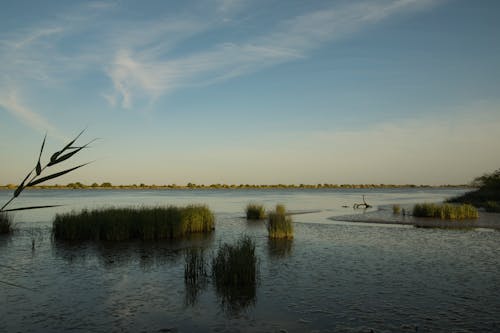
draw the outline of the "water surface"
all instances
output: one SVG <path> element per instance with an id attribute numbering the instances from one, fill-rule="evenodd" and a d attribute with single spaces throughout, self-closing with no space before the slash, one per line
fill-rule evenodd
<path id="1" fill-rule="evenodd" d="M 162 191 L 28 191 L 18 204 L 65 204 L 66 206 L 52 210 L 24 212 L 15 216 L 19 229 L 12 237 L 0 237 L 0 280 L 20 286 L 3 285 L 0 289 L 0 331 L 47 332 L 74 331 L 89 332 L 165 332 L 169 331 L 188 332 L 271 332 L 283 330 L 290 332 L 380 332 L 451 331 L 494 332 L 500 330 L 500 276 L 500 233 L 488 230 L 459 230 L 421 229 L 404 226 L 373 225 L 331 221 L 327 217 L 353 213 L 352 208 L 341 208 L 362 201 L 361 194 L 374 206 L 440 200 L 461 192 L 454 189 L 427 189 L 365 190 L 222 190 Z M 66 244 L 52 241 L 50 234 L 51 220 L 56 212 L 92 206 L 125 205 L 188 204 L 205 202 L 216 212 L 217 225 L 214 235 L 175 242 L 139 242 Z M 184 250 L 190 247 L 203 247 L 209 257 L 221 242 L 233 242 L 243 234 L 251 236 L 255 241 L 260 264 L 259 283 L 253 291 L 232 304 L 209 282 L 194 292 L 184 284 Z M 293 241 L 270 242 L 263 222 L 248 222 L 242 218 L 244 206 L 250 201 L 263 202 L 268 208 L 280 202 L 295 211 L 316 210 L 311 214 L 295 215 L 295 237 Z M 0 203 L 9 193 L 0 191 Z M 31 249 L 32 239 L 36 240 L 36 250 Z"/>

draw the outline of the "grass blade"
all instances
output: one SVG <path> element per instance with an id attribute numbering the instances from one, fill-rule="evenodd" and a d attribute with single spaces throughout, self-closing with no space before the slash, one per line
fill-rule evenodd
<path id="1" fill-rule="evenodd" d="M 31 206 L 15 208 L 11 209 L 7 209 L 2 212 L 22 211 L 21 210 L 37 209 L 48 208 L 59 207 L 63 205 L 44 205 L 42 206 Z"/>
<path id="2" fill-rule="evenodd" d="M 37 176 L 41 174 L 42 169 L 41 164 L 41 158 L 44 147 L 46 140 L 47 134 L 45 134 L 41 147 L 38 160 L 36 167 L 36 172 Z"/>
<path id="3" fill-rule="evenodd" d="M 56 161 L 59 156 L 60 155 L 65 151 L 69 149 L 74 143 L 83 133 L 86 129 L 84 129 L 71 141 L 61 150 L 55 153 L 51 156 L 50 163 L 56 164 L 54 162 Z"/>
<path id="4" fill-rule="evenodd" d="M 15 191 L 13 197 L 17 197 L 22 191 L 25 187 L 24 184 L 26 181 L 31 175 L 33 171 L 32 169 L 24 179 Z"/>
<path id="5" fill-rule="evenodd" d="M 97 139 L 95 139 L 93 140 L 81 147 L 69 147 L 65 149 L 68 150 L 73 150 L 73 151 L 61 156 L 57 156 L 55 159 L 50 161 L 48 165 L 49 166 L 55 165 L 68 159 L 83 149 L 87 147 Z M 62 152 L 61 150 L 60 154 Z"/>
<path id="6" fill-rule="evenodd" d="M 85 163 L 69 169 L 52 174 L 33 181 L 27 184 L 29 185 L 26 186 L 33 186 L 41 183 L 51 179 L 56 178 L 70 172 L 75 170 L 86 165 L 90 163 L 89 161 L 89 163 Z"/>

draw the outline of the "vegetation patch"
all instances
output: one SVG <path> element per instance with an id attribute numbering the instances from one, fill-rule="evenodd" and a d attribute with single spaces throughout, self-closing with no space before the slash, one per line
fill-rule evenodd
<path id="1" fill-rule="evenodd" d="M 448 200 L 448 202 L 457 203 L 465 203 L 473 205 L 477 207 L 483 207 L 486 211 L 493 212 L 500 212 L 500 169 L 499 169 L 491 173 L 475 178 L 471 185 L 477 188 L 476 190 L 468 192 L 460 196 Z"/>
<path id="2" fill-rule="evenodd" d="M 0 234 L 8 234 L 12 232 L 13 228 L 12 220 L 10 216 L 8 214 L 0 212 Z"/>
<path id="3" fill-rule="evenodd" d="M 236 244 L 229 244 L 225 243 L 219 246 L 216 256 L 212 260 L 212 275 L 217 294 L 221 299 L 227 310 L 234 312 L 247 306 L 255 300 L 258 268 L 258 260 L 255 251 L 255 243 L 249 236 L 243 236 L 238 240 Z"/>
<path id="4" fill-rule="evenodd" d="M 263 205 L 254 203 L 251 203 L 247 205 L 246 210 L 246 218 L 249 220 L 261 220 L 266 218 L 266 214 L 265 209 Z"/>
<path id="5" fill-rule="evenodd" d="M 396 204 L 395 203 L 392 207 L 393 213 L 395 215 L 399 215 L 401 213 L 401 209 L 400 205 Z"/>
<path id="6" fill-rule="evenodd" d="M 208 233 L 215 229 L 215 220 L 214 215 L 206 205 L 192 205 L 184 207 L 152 207 L 130 208 L 111 208 L 88 210 L 61 214 L 57 214 L 53 223 L 53 234 L 55 239 L 72 241 L 87 240 L 98 240 L 119 241 L 136 239 L 145 240 L 176 239 L 192 233 Z"/>
<path id="7" fill-rule="evenodd" d="M 285 207 L 282 205 L 277 205 L 275 211 L 268 214 L 268 220 L 267 227 L 269 238 L 289 239 L 293 239 L 293 225 L 291 216 L 287 215 Z"/>
<path id="8" fill-rule="evenodd" d="M 421 204 L 416 204 L 413 209 L 413 216 L 418 217 L 428 217 L 444 219 L 452 220 L 469 219 L 474 219 L 478 218 L 478 213 L 477 209 L 473 206 L 468 204 L 454 205 L 450 204 L 442 204 L 425 203 Z"/>

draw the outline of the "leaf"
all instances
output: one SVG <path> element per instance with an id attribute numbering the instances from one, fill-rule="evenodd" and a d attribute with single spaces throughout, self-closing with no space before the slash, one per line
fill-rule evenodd
<path id="1" fill-rule="evenodd" d="M 77 147 L 71 147 L 67 148 L 67 150 L 74 149 L 72 152 L 66 154 L 59 157 L 59 156 L 54 160 L 49 162 L 48 166 L 51 166 L 59 163 L 63 161 L 68 159 L 80 151 L 85 148 L 89 145 L 97 139 L 95 139 L 93 140 L 81 147 L 75 148 Z"/>
<path id="2" fill-rule="evenodd" d="M 4 210 L 3 212 L 21 211 L 22 210 L 37 209 L 46 208 L 59 207 L 63 205 L 44 205 L 42 206 L 30 206 L 17 208 L 9 209 Z"/>
<path id="3" fill-rule="evenodd" d="M 28 173 L 28 174 L 21 183 L 15 191 L 13 196 L 16 197 L 19 195 L 26 186 L 24 186 L 24 184 L 26 181 L 31 175 L 32 174 L 33 170 Z M 26 185 L 29 186 L 29 185 L 30 184 Z"/>
<path id="4" fill-rule="evenodd" d="M 71 141 L 61 150 L 53 154 L 50 159 L 50 164 L 51 162 L 53 166 L 55 164 L 58 157 L 61 154 L 65 151 L 69 149 L 73 144 L 81 135 L 86 129 L 84 129 Z"/>
<path id="5" fill-rule="evenodd" d="M 49 175 L 33 181 L 28 184 L 27 186 L 33 186 L 41 183 L 48 180 L 59 177 L 60 176 L 75 170 L 86 165 L 90 163 L 91 162 L 83 164 L 82 164 L 78 166 L 62 171 Z"/>
<path id="6" fill-rule="evenodd" d="M 36 166 L 36 172 L 37 176 L 40 175 L 42 170 L 40 161 L 39 160 Z"/>
<path id="7" fill-rule="evenodd" d="M 47 134 L 45 134 L 40 151 L 38 161 L 36 167 L 36 172 L 37 176 L 40 175 L 42 170 L 41 165 L 41 158 L 44 147 L 46 140 Z"/>

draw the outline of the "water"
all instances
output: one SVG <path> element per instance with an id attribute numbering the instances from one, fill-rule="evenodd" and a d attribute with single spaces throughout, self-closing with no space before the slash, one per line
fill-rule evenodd
<path id="1" fill-rule="evenodd" d="M 19 231 L 10 237 L 0 237 L 0 280 L 30 289 L 2 284 L 0 291 L 0 332 L 58 332 L 63 331 L 130 332 L 271 332 L 283 330 L 290 332 L 383 332 L 412 332 L 449 331 L 496 332 L 500 330 L 500 276 L 500 232 L 487 230 L 447 230 L 339 222 L 330 221 L 328 217 L 353 213 L 352 208 L 341 208 L 362 201 L 361 194 L 373 206 L 441 200 L 462 192 L 455 189 L 426 189 L 366 190 L 285 190 L 103 191 L 29 191 L 18 204 L 66 204 L 54 210 L 24 212 L 15 216 Z M 188 204 L 205 202 L 216 212 L 217 226 L 214 235 L 178 242 L 143 242 L 63 244 L 51 241 L 50 222 L 56 212 L 92 206 L 123 205 Z M 210 282 L 194 294 L 184 284 L 184 249 L 194 246 L 204 248 L 209 256 L 221 242 L 233 242 L 243 233 L 255 239 L 260 264 L 259 282 L 252 295 L 233 304 L 226 303 Z M 279 202 L 296 211 L 317 211 L 309 214 L 295 215 L 295 239 L 288 242 L 269 242 L 264 224 L 242 219 L 244 206 L 250 201 L 263 202 L 268 208 Z M 9 194 L 0 191 L 0 203 Z M 32 238 L 37 242 L 35 252 L 31 248 Z"/>

